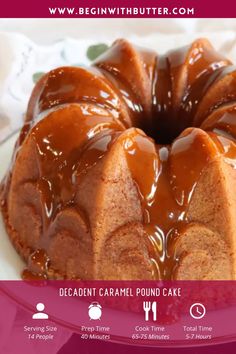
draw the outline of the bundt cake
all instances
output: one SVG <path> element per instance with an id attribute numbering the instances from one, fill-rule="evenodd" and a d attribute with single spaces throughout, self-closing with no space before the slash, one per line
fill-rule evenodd
<path id="1" fill-rule="evenodd" d="M 190 45 L 159 56 L 153 51 L 134 46 L 125 40 L 118 40 L 88 68 L 80 67 L 60 67 L 43 76 L 36 85 L 30 98 L 24 126 L 17 141 L 10 169 L 1 185 L 1 206 L 8 233 L 16 249 L 29 265 L 22 275 L 25 279 L 38 278 L 147 280 L 154 279 L 236 279 L 236 67 L 216 51 L 206 39 L 199 39 Z"/>

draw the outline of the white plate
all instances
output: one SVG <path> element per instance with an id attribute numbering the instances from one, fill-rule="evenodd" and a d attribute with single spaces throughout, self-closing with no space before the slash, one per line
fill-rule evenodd
<path id="1" fill-rule="evenodd" d="M 24 263 L 19 256 L 11 243 L 5 230 L 4 224 L 1 215 L 0 218 L 0 246 L 1 244 L 0 251 L 0 280 L 16 280 L 21 279 L 20 275 L 24 267 Z M 15 142 L 18 134 L 17 133 L 0 146 L 0 179 L 2 180 L 6 172 L 10 162 Z"/>

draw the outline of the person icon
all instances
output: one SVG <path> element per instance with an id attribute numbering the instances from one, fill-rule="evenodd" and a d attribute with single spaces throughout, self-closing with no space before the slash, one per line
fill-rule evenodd
<path id="1" fill-rule="evenodd" d="M 38 303 L 36 306 L 36 308 L 38 312 L 34 314 L 33 314 L 32 318 L 35 319 L 48 319 L 48 315 L 47 314 L 43 312 L 45 308 L 45 305 L 42 303 Z"/>

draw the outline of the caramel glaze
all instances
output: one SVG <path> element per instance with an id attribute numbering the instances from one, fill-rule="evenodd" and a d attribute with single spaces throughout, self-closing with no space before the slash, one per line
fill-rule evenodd
<path id="1" fill-rule="evenodd" d="M 39 249 L 35 251 L 29 256 L 28 263 L 28 268 L 24 270 L 22 274 L 22 278 L 25 280 L 45 280 L 47 279 L 47 275 L 49 262 L 49 258 L 44 250 L 40 249 Z"/>
<path id="2" fill-rule="evenodd" d="M 105 54 L 96 61 L 91 69 L 65 67 L 51 71 L 35 87 L 29 104 L 25 124 L 16 145 L 13 163 L 27 139 L 33 139 L 37 153 L 38 179 L 34 182 L 41 194 L 42 214 L 42 234 L 38 247 L 30 256 L 27 270 L 23 273 L 24 278 L 46 278 L 50 261 L 46 255 L 50 242 L 50 227 L 57 214 L 68 207 L 75 207 L 79 213 L 79 208 L 74 201 L 78 176 L 82 178 L 109 150 L 113 143 L 121 144 L 125 154 L 132 177 L 136 184 L 142 206 L 144 231 L 148 241 L 154 279 L 172 279 L 178 260 L 175 255 L 174 244 L 181 231 L 188 223 L 187 213 L 192 194 L 204 169 L 212 160 L 221 155 L 230 163 L 234 165 L 236 160 L 236 150 L 234 140 L 236 136 L 236 88 L 234 80 L 235 70 L 229 61 L 218 54 L 205 39 L 196 41 L 190 46 L 170 52 L 162 56 L 158 56 L 153 52 L 134 47 L 124 40 L 119 40 Z M 206 97 L 209 91 L 216 92 L 216 98 L 224 89 L 224 77 L 227 78 L 227 92 L 222 100 Z M 5 182 L 4 206 L 7 210 L 7 197 L 11 182 L 10 172 Z M 229 81 L 227 72 L 234 75 Z"/>

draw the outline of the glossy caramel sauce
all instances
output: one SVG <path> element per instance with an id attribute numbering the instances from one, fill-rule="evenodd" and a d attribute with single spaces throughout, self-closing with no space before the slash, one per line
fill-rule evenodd
<path id="1" fill-rule="evenodd" d="M 36 184 L 41 196 L 42 212 L 42 234 L 38 249 L 33 251 L 28 262 L 28 269 L 24 271 L 23 278 L 46 278 L 50 262 L 47 253 L 50 242 L 50 226 L 58 213 L 74 203 L 77 183 L 105 156 L 113 144 L 120 144 L 125 153 L 129 168 L 139 194 L 143 215 L 144 234 L 148 241 L 148 248 L 154 279 L 172 279 L 178 260 L 175 255 L 174 248 L 175 241 L 188 223 L 187 211 L 196 186 L 204 170 L 209 163 L 220 156 L 235 167 L 236 155 L 235 141 L 236 135 L 236 88 L 234 83 L 227 88 L 228 101 L 214 102 L 217 109 L 213 109 L 209 98 L 209 116 L 204 117 L 199 107 L 207 92 L 221 80 L 223 85 L 222 73 L 232 64 L 213 50 L 208 42 L 199 40 L 187 47 L 158 56 L 153 52 L 135 48 L 125 41 L 119 41 L 89 69 L 64 67 L 52 71 L 36 86 L 30 102 L 25 125 L 18 140 L 13 161 L 28 138 L 33 139 L 36 150 L 39 177 Z M 9 177 L 5 186 L 6 198 L 11 185 Z M 194 119 L 198 114 L 197 125 Z"/>
<path id="2" fill-rule="evenodd" d="M 73 179 L 74 172 L 77 172 L 81 154 L 84 153 L 84 147 L 89 139 L 91 140 L 102 131 L 122 129 L 122 125 L 111 115 L 106 111 L 92 105 L 82 104 L 79 105 L 71 104 L 53 112 L 47 115 L 47 119 L 43 119 L 32 129 L 31 133 L 36 145 L 38 160 L 39 171 L 41 178 L 37 181 L 38 187 L 42 192 L 43 203 L 44 207 L 44 226 L 47 227 L 47 223 L 66 205 L 70 205 L 73 201 L 75 193 L 75 187 Z M 93 160 L 97 161 L 104 151 L 98 148 L 88 149 L 90 154 L 90 162 L 84 166 L 84 170 L 88 169 L 90 164 L 93 165 Z"/>
<path id="3" fill-rule="evenodd" d="M 49 258 L 44 250 L 40 249 L 38 249 L 32 253 L 29 257 L 28 261 L 28 265 L 27 269 L 24 270 L 22 274 L 22 278 L 25 280 L 43 280 L 47 279 L 47 275 L 49 263 L 50 262 Z"/>

